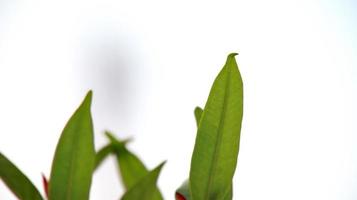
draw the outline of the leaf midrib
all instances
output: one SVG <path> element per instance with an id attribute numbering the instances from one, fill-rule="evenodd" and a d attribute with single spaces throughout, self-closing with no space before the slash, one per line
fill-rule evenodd
<path id="1" fill-rule="evenodd" d="M 226 83 L 224 96 L 223 107 L 220 117 L 220 120 L 218 128 L 218 137 L 216 141 L 215 147 L 216 147 L 214 151 L 214 156 L 212 160 L 211 166 L 212 166 L 210 171 L 214 171 L 215 170 L 217 165 L 216 165 L 219 153 L 220 148 L 221 144 L 222 134 L 220 134 L 222 128 L 225 120 L 221 117 L 224 116 L 225 116 L 226 110 L 226 105 L 229 93 L 230 83 L 230 75 L 231 71 L 229 66 L 225 66 L 227 67 L 226 71 L 227 70 L 226 74 L 227 78 Z M 209 192 L 211 187 L 212 181 L 215 175 L 215 173 L 212 173 L 208 180 L 208 186 L 205 194 L 205 198 L 203 199 L 208 199 L 209 195 Z"/>
<path id="2" fill-rule="evenodd" d="M 73 164 L 78 151 L 78 148 L 72 148 L 72 151 L 70 152 L 74 152 L 71 155 L 71 163 L 69 176 L 68 181 L 68 185 L 66 186 L 68 186 L 66 190 L 67 194 L 67 198 L 65 199 L 70 199 L 71 193 L 72 195 L 72 189 L 71 191 L 72 185 L 74 166 L 74 164 Z M 75 147 L 79 142 L 78 138 L 79 136 L 78 132 L 80 132 L 79 130 L 76 134 L 76 138 L 77 139 L 73 140 L 73 147 Z"/>

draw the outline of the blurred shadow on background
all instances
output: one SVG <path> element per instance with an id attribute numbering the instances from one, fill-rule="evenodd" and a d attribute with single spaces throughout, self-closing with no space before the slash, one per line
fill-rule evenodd
<path id="1" fill-rule="evenodd" d="M 132 46 L 131 42 L 126 40 L 120 41 L 117 38 L 105 36 L 99 37 L 85 41 L 83 52 L 80 71 L 80 76 L 83 81 L 84 87 L 93 89 L 94 93 L 93 111 L 97 118 L 96 120 L 101 123 L 100 128 L 109 128 L 113 130 L 121 130 L 133 122 L 133 117 L 140 99 L 141 91 L 141 75 L 143 71 L 140 57 L 137 52 Z"/>

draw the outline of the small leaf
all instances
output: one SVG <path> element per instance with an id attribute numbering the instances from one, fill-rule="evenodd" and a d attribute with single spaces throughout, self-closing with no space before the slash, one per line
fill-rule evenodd
<path id="1" fill-rule="evenodd" d="M 185 200 L 189 200 L 191 199 L 189 189 L 189 182 L 187 179 L 176 192 L 176 198 L 180 199 L 184 198 Z M 199 126 L 199 124 L 203 111 L 204 110 L 200 107 L 198 106 L 194 109 L 194 113 L 197 126 Z M 233 189 L 232 184 L 231 184 L 230 188 L 227 194 L 224 199 L 225 200 L 231 200 L 232 198 L 233 193 Z M 179 195 L 177 198 L 177 194 Z"/>
<path id="2" fill-rule="evenodd" d="M 49 200 L 68 200 L 89 199 L 89 193 L 95 161 L 95 156 L 92 119 L 90 110 L 92 97 L 92 93 L 90 90 L 82 103 L 69 120 L 62 133 L 56 148 L 54 159 L 52 165 L 49 187 Z"/>
<path id="3" fill-rule="evenodd" d="M 225 65 L 215 80 L 212 87 L 199 124 L 196 140 L 191 162 L 190 177 L 190 189 L 193 200 L 224 199 L 231 186 L 232 180 L 236 167 L 239 148 L 240 132 L 243 113 L 243 85 L 240 73 L 234 58 L 235 54 L 229 54 Z"/>
<path id="4" fill-rule="evenodd" d="M 176 191 L 175 198 L 176 196 L 176 200 L 190 200 L 191 198 L 189 188 L 189 180 L 186 180 Z M 203 111 L 204 110 L 200 107 L 198 106 L 194 109 L 194 113 L 197 126 L 199 126 L 199 124 Z M 224 200 L 231 200 L 232 198 L 232 184 L 230 187 L 230 190 L 227 195 L 226 195 Z"/>
<path id="5" fill-rule="evenodd" d="M 199 125 L 199 121 L 200 123 L 201 116 L 203 112 L 203 109 L 197 106 L 194 110 L 195 120 L 196 120 L 197 128 Z"/>
<path id="6" fill-rule="evenodd" d="M 145 166 L 141 160 L 133 153 L 127 149 L 125 145 L 127 143 L 124 141 L 118 140 L 118 139 L 114 137 L 114 135 L 109 132 L 105 132 L 110 141 L 113 148 L 114 153 L 117 159 L 118 165 L 123 183 L 126 189 L 130 188 L 149 173 L 148 169 Z M 153 191 L 154 191 L 154 199 L 160 200 L 163 199 L 161 194 L 158 188 L 156 186 Z"/>
<path id="7" fill-rule="evenodd" d="M 190 200 L 191 198 L 189 188 L 189 180 L 187 180 L 182 183 L 182 184 L 176 191 L 175 196 L 176 200 Z M 203 110 L 201 107 L 197 106 L 194 110 L 194 114 L 197 127 L 199 124 Z"/>
<path id="8" fill-rule="evenodd" d="M 161 170 L 165 162 L 164 162 L 160 164 L 160 165 L 143 177 L 125 193 L 121 199 L 124 200 L 156 200 L 155 193 L 155 188 L 157 188 L 156 184 Z"/>
<path id="9" fill-rule="evenodd" d="M 128 150 L 122 142 L 113 136 L 110 132 L 106 132 L 107 137 L 110 139 L 113 150 L 113 152 L 117 158 L 119 170 L 122 177 L 123 183 L 126 189 L 130 188 L 139 180 L 143 177 L 148 174 L 149 171 L 146 168 L 140 159 L 134 154 Z"/>
<path id="10" fill-rule="evenodd" d="M 112 144 L 110 143 L 103 147 L 96 153 L 95 162 L 95 170 L 97 169 L 108 156 L 114 153 L 114 149 Z M 129 139 L 125 140 L 124 139 L 121 143 L 125 144 L 131 140 Z"/>
<path id="11" fill-rule="evenodd" d="M 105 159 L 106 158 L 113 152 L 113 149 L 111 144 L 109 144 L 103 147 L 96 153 L 95 162 L 95 170 L 100 166 Z"/>
<path id="12" fill-rule="evenodd" d="M 25 200 L 43 200 L 43 199 L 36 187 L 33 184 L 16 166 L 1 153 L 0 154 L 0 177 L 1 179 L 6 185 L 15 195 L 17 198 Z"/>

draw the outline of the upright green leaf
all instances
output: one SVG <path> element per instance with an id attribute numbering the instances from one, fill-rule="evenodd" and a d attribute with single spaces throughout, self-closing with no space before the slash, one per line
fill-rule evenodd
<path id="1" fill-rule="evenodd" d="M 224 199 L 231 186 L 232 179 L 236 168 L 239 145 L 241 125 L 243 113 L 243 83 L 234 56 L 237 54 L 230 54 L 227 59 L 226 63 L 214 82 L 212 87 L 199 124 L 196 140 L 191 162 L 190 177 L 190 189 L 193 200 Z"/>
<path id="2" fill-rule="evenodd" d="M 203 109 L 197 106 L 194 111 L 194 113 L 196 121 L 197 126 L 199 126 L 199 124 L 203 111 Z M 227 194 L 225 195 L 224 200 L 231 200 L 233 196 L 233 183 L 231 183 L 230 188 Z M 188 186 L 186 187 L 181 188 L 180 192 L 185 192 L 184 195 L 186 198 L 186 200 L 190 200 L 190 197 L 187 195 L 188 190 L 189 192 L 189 188 Z M 189 183 L 187 180 L 186 185 L 189 185 Z M 187 191 L 183 191 L 186 189 Z"/>
<path id="3" fill-rule="evenodd" d="M 89 193 L 95 161 L 95 156 L 92 119 L 90 110 L 92 97 L 92 93 L 90 90 L 82 103 L 72 116 L 66 125 L 62 133 L 56 148 L 54 159 L 52 165 L 49 187 L 49 200 L 84 200 L 89 199 Z"/>
<path id="4" fill-rule="evenodd" d="M 33 184 L 16 166 L 1 153 L 0 154 L 0 178 L 6 185 L 15 195 L 18 199 L 25 200 L 43 200 L 43 199 L 36 187 Z"/>
<path id="5" fill-rule="evenodd" d="M 184 198 L 186 200 L 190 200 L 191 198 L 189 188 L 189 180 L 185 180 L 181 185 L 176 191 L 175 198 L 176 196 L 176 200 L 180 200 Z M 194 114 L 197 127 L 199 124 L 203 110 L 201 107 L 197 106 L 194 110 Z"/>
<path id="6" fill-rule="evenodd" d="M 140 180 L 144 177 L 148 175 L 149 172 L 143 163 L 135 154 L 128 150 L 123 142 L 114 137 L 114 135 L 109 132 L 105 132 L 110 141 L 113 148 L 114 153 L 117 159 L 121 177 L 124 185 L 126 189 L 130 189 L 134 185 Z M 154 194 L 154 199 L 160 200 L 163 199 L 161 194 L 158 188 L 156 186 L 153 190 Z"/>
<path id="7" fill-rule="evenodd" d="M 189 180 L 186 180 L 176 191 L 176 200 L 182 200 L 180 199 L 190 200 L 191 198 L 189 188 Z M 198 106 L 194 109 L 194 113 L 197 126 L 199 126 L 199 124 L 203 111 L 204 110 L 200 107 Z M 232 186 L 231 184 L 230 189 L 226 195 L 225 196 L 224 200 L 231 200 L 233 192 Z"/>
<path id="8" fill-rule="evenodd" d="M 233 196 L 233 184 L 231 184 L 228 191 L 225 196 L 224 199 L 225 200 L 232 200 Z"/>
<path id="9" fill-rule="evenodd" d="M 164 162 L 160 164 L 160 165 L 143 177 L 125 193 L 121 199 L 124 200 L 155 200 L 157 199 L 155 195 L 155 189 L 157 188 L 156 184 L 161 170 L 165 162 Z"/>

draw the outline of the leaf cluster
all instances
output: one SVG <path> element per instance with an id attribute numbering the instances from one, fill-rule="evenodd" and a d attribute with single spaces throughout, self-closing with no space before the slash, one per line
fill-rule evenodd
<path id="1" fill-rule="evenodd" d="M 0 178 L 17 197 L 22 200 L 88 200 L 93 174 L 108 156 L 113 155 L 116 159 L 121 180 L 125 189 L 120 199 L 125 200 L 162 200 L 163 197 L 157 185 L 158 177 L 165 163 L 163 162 L 153 169 L 148 169 L 140 159 L 133 152 L 128 149 L 127 144 L 131 140 L 121 140 L 115 137 L 113 133 L 106 131 L 105 134 L 109 142 L 96 152 L 94 146 L 94 135 L 91 111 L 92 93 L 90 90 L 81 104 L 71 117 L 65 126 L 59 139 L 54 156 L 49 180 L 43 178 L 45 195 L 42 195 L 39 191 L 21 170 L 0 152 Z M 216 78 L 214 82 L 204 109 L 198 107 L 194 110 L 197 126 L 197 134 L 192 156 L 189 177 L 177 190 L 175 196 L 177 200 L 230 200 L 233 196 L 232 181 L 236 167 L 239 148 L 240 134 L 243 112 L 243 85 L 241 76 L 234 57 L 237 54 L 229 54 L 226 63 Z"/>

